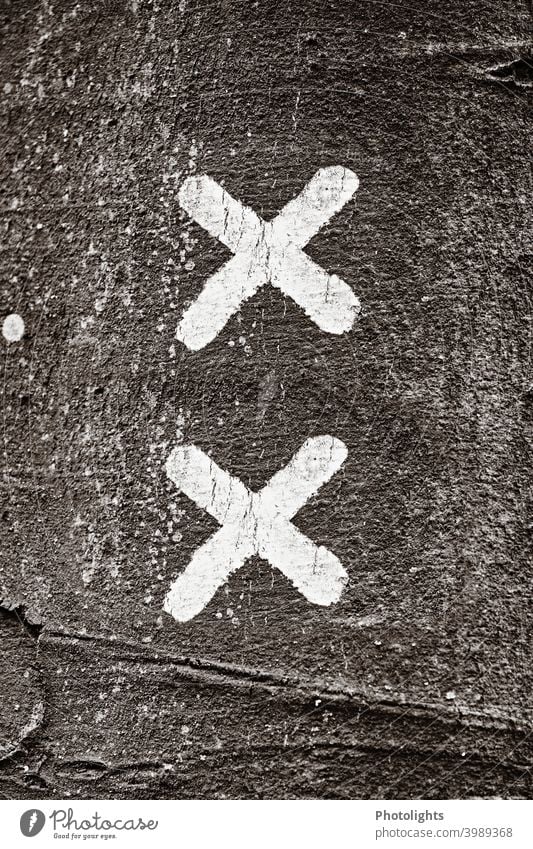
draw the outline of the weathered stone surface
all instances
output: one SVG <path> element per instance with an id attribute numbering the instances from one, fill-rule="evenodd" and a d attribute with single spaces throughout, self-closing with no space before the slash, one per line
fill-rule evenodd
<path id="1" fill-rule="evenodd" d="M 3 4 L 2 205 L 4 212 L 0 285 L 2 316 L 17 311 L 27 327 L 21 342 L 4 342 L 2 503 L 0 581 L 4 606 L 23 605 L 29 620 L 42 626 L 38 654 L 48 695 L 44 730 L 32 735 L 15 759 L 2 762 L 6 795 L 397 796 L 526 795 L 531 792 L 531 564 L 527 557 L 527 488 L 531 464 L 530 261 L 527 100 L 531 87 L 527 4 L 425 3 L 405 7 L 371 3 L 222 4 L 74 2 Z M 339 556 L 351 579 L 340 603 L 329 608 L 313 607 L 264 561 L 251 560 L 194 620 L 180 625 L 162 611 L 163 596 L 217 523 L 175 490 L 163 466 L 173 446 L 192 441 L 251 488 L 259 489 L 310 436 L 328 433 L 346 442 L 350 456 L 343 468 L 296 517 L 298 528 Z M 319 264 L 350 282 L 364 309 L 353 331 L 341 337 L 324 334 L 292 302 L 271 288 L 262 288 L 206 349 L 191 353 L 173 338 L 182 312 L 230 253 L 180 212 L 177 194 L 185 175 L 206 172 L 268 220 L 322 167 L 337 164 L 353 169 L 361 181 L 356 197 L 305 248 Z"/>
<path id="2" fill-rule="evenodd" d="M 37 655 L 37 632 L 21 619 L 18 611 L 0 610 L 0 637 L 1 641 L 0 664 L 2 687 L 2 697 L 0 701 L 0 764 L 7 768 L 28 743 L 37 737 L 42 727 L 45 709 L 39 661 Z"/>

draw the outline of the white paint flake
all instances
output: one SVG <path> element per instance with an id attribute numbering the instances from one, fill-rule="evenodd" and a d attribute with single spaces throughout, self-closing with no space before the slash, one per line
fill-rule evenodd
<path id="1" fill-rule="evenodd" d="M 186 569 L 174 582 L 164 601 L 164 610 L 180 622 L 188 621 L 201 611 L 233 572 L 242 567 L 247 559 L 256 554 L 265 559 L 282 572 L 310 602 L 326 606 L 338 601 L 348 577 L 340 561 L 325 547 L 316 545 L 289 521 L 333 474 L 337 472 L 347 457 L 347 449 L 343 442 L 328 435 L 308 439 L 283 469 L 276 473 L 260 492 L 252 492 L 239 480 L 220 468 L 200 449 L 193 445 L 181 446 L 172 451 L 166 465 L 167 474 L 174 484 L 201 508 L 210 513 L 222 526 L 194 554 Z"/>
<path id="2" fill-rule="evenodd" d="M 15 313 L 7 315 L 4 320 L 2 328 L 2 332 L 5 339 L 9 342 L 16 342 L 21 340 L 25 331 L 25 325 L 21 316 Z"/>
<path id="3" fill-rule="evenodd" d="M 355 173 L 339 165 L 319 170 L 296 198 L 288 202 L 273 221 L 265 222 L 250 208 L 231 197 L 227 191 L 208 176 L 190 176 L 184 182 L 179 192 L 180 205 L 196 222 L 236 254 L 207 280 L 203 290 L 193 304 L 187 309 L 178 326 L 176 336 L 190 349 L 199 350 L 215 338 L 235 312 L 264 285 L 270 283 L 292 298 L 323 331 L 340 334 L 350 330 L 360 309 L 359 301 L 348 285 L 336 275 L 330 275 L 301 250 L 312 237 L 346 204 L 358 188 L 359 180 Z"/>

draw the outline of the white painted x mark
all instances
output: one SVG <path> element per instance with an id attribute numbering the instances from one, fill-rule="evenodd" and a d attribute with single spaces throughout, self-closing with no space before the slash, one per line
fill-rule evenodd
<path id="1" fill-rule="evenodd" d="M 194 220 L 236 254 L 207 280 L 203 290 L 196 300 L 185 312 L 178 326 L 176 337 L 192 350 L 199 350 L 215 338 L 233 314 L 261 287 L 270 283 L 292 298 L 323 331 L 340 334 L 350 329 L 360 309 L 360 303 L 349 286 L 335 274 L 330 275 L 301 250 L 308 242 L 347 202 L 357 190 L 359 182 L 355 173 L 341 165 L 319 169 L 296 198 L 287 203 L 273 221 L 265 222 L 251 209 L 233 198 L 216 182 L 206 175 L 186 178 L 179 192 L 180 205 Z"/>
<path id="2" fill-rule="evenodd" d="M 341 467 L 349 452 L 343 442 L 328 435 L 308 439 L 285 467 L 274 475 L 260 492 L 252 492 L 238 479 L 221 469 L 200 449 L 194 445 L 178 447 L 171 454 L 166 465 L 167 475 L 183 492 L 201 508 L 209 512 L 222 526 L 194 554 L 186 569 L 173 583 L 164 601 L 164 609 L 177 620 L 183 622 L 191 619 L 203 609 L 232 573 L 241 568 L 249 557 L 257 554 L 279 569 L 310 602 L 320 605 L 329 605 L 339 599 L 348 576 L 340 561 L 325 547 L 316 545 L 289 521 L 332 475 Z"/>

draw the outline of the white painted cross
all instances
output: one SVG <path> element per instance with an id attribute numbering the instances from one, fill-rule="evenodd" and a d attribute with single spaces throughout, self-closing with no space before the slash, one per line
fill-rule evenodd
<path id="1" fill-rule="evenodd" d="M 270 283 L 292 298 L 322 330 L 338 335 L 351 329 L 361 304 L 349 286 L 335 274 L 330 275 L 302 251 L 303 246 L 348 202 L 358 188 L 359 180 L 354 172 L 340 165 L 319 170 L 296 198 L 287 203 L 273 221 L 265 222 L 251 209 L 233 198 L 216 182 L 206 175 L 186 178 L 179 192 L 180 205 L 197 223 L 229 248 L 235 255 L 207 280 L 204 288 L 196 300 L 186 311 L 177 328 L 176 337 L 192 350 L 199 350 L 215 338 L 243 302 L 253 296 L 260 287 Z"/>
<path id="2" fill-rule="evenodd" d="M 194 554 L 186 569 L 173 583 L 164 601 L 164 610 L 183 623 L 192 618 L 202 610 L 234 571 L 242 567 L 247 559 L 256 554 L 264 558 L 286 575 L 298 590 L 312 603 L 327 606 L 339 599 L 348 577 L 339 559 L 323 546 L 317 546 L 289 521 L 332 475 L 341 467 L 349 452 L 343 442 L 328 435 L 308 439 L 285 467 L 274 475 L 260 492 L 252 492 L 238 479 L 221 469 L 200 449 L 194 445 L 178 447 L 171 454 L 166 465 L 167 476 L 201 508 L 207 510 L 222 526 Z"/>

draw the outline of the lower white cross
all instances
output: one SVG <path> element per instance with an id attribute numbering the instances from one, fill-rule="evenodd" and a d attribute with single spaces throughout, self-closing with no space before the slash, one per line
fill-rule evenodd
<path id="1" fill-rule="evenodd" d="M 347 202 L 357 190 L 359 182 L 355 173 L 341 165 L 319 169 L 296 198 L 288 202 L 273 221 L 265 222 L 252 210 L 230 196 L 228 192 L 208 176 L 187 177 L 180 189 L 179 198 L 182 208 L 206 230 L 229 248 L 235 255 L 207 280 L 204 288 L 194 303 L 187 309 L 178 326 L 176 337 L 191 349 L 199 350 L 215 338 L 233 314 L 263 285 L 270 283 L 292 298 L 323 331 L 339 334 L 350 330 L 360 309 L 359 301 L 349 286 L 335 274 L 330 275 L 301 250 L 308 242 Z"/>
<path id="2" fill-rule="evenodd" d="M 183 622 L 191 619 L 203 609 L 232 573 L 241 568 L 249 557 L 257 554 L 279 569 L 310 602 L 327 606 L 339 599 L 348 577 L 339 559 L 323 546 L 317 546 L 289 521 L 332 475 L 341 467 L 348 454 L 345 443 L 328 435 L 308 439 L 285 467 L 276 473 L 260 492 L 252 492 L 238 479 L 221 469 L 199 448 L 193 445 L 179 447 L 172 451 L 166 465 L 167 476 L 196 504 L 210 513 L 222 526 L 194 554 L 186 569 L 173 583 L 164 601 L 164 609 L 177 620 Z"/>

